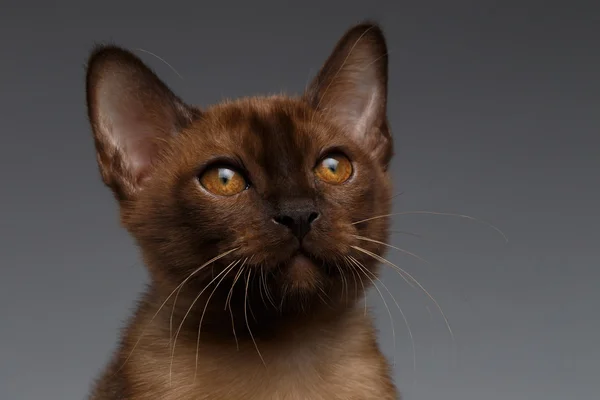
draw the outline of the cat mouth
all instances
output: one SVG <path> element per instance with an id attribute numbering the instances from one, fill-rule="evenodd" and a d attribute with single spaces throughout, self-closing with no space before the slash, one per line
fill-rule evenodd
<path id="1" fill-rule="evenodd" d="M 294 253 L 290 259 L 289 263 L 290 267 L 295 268 L 312 268 L 316 266 L 316 259 L 309 253 L 303 250 L 299 250 Z"/>
<path id="2" fill-rule="evenodd" d="M 317 285 L 321 272 L 318 266 L 320 263 L 316 258 L 305 251 L 299 250 L 294 253 L 289 259 L 285 265 L 285 272 L 286 280 L 288 280 L 289 288 L 305 292 L 306 291 L 312 291 Z"/>
<path id="3" fill-rule="evenodd" d="M 305 273 L 310 273 L 312 270 L 314 274 L 318 270 L 322 270 L 327 263 L 325 260 L 311 252 L 310 250 L 300 245 L 285 254 L 281 254 L 281 258 L 273 265 L 282 272 L 287 273 L 291 273 L 304 271 L 301 275 Z"/>

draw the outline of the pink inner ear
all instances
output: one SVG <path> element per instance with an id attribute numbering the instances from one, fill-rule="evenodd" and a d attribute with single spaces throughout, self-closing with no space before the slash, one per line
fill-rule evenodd
<path id="1" fill-rule="evenodd" d="M 113 113 L 112 134 L 116 145 L 119 149 L 123 159 L 127 166 L 131 175 L 138 182 L 143 179 L 149 168 L 158 150 L 156 141 L 158 136 L 163 133 L 158 126 L 154 126 L 148 121 L 153 120 L 149 114 L 151 110 L 145 110 L 140 104 L 132 105 L 129 109 L 129 113 L 125 113 L 126 109 L 119 110 Z"/>
<path id="2" fill-rule="evenodd" d="M 134 187 L 145 179 L 164 139 L 172 135 L 176 128 L 176 113 L 171 94 L 165 88 L 152 86 L 143 80 L 144 77 L 122 71 L 118 74 L 111 74 L 103 79 L 98 88 L 97 112 L 104 123 L 102 133 L 104 139 L 112 145 L 119 157 Z"/>
<path id="3" fill-rule="evenodd" d="M 142 135 L 136 136 L 132 135 L 132 136 L 127 137 L 123 147 L 123 154 L 127 154 L 127 158 L 131 175 L 133 176 L 137 183 L 141 183 L 146 178 L 154 158 L 158 150 L 157 144 L 152 142 L 152 137 L 146 138 Z"/>
<path id="4" fill-rule="evenodd" d="M 128 51 L 114 46 L 102 46 L 92 53 L 88 62 L 86 81 L 88 113 L 95 138 L 98 162 L 104 182 L 111 187 L 120 200 L 133 195 L 140 187 L 141 182 L 150 176 L 152 165 L 167 141 L 184 125 L 190 122 L 197 113 L 186 105 L 137 57 Z"/>
<path id="5" fill-rule="evenodd" d="M 381 139 L 376 133 L 385 120 L 385 83 L 379 73 L 377 63 L 372 60 L 377 58 L 362 49 L 354 48 L 354 55 L 348 56 L 345 63 L 327 80 L 321 84 L 318 93 L 319 98 L 318 105 L 327 115 L 341 125 L 356 142 L 366 147 L 376 146 L 376 141 Z"/>
<path id="6" fill-rule="evenodd" d="M 348 71 L 340 70 L 338 82 L 333 81 L 330 88 L 330 98 L 325 92 L 323 101 L 328 111 L 328 114 L 345 127 L 355 140 L 360 141 L 364 140 L 382 115 L 385 99 L 382 98 L 378 80 L 375 71 L 371 68 L 367 67 L 362 70 L 348 66 Z"/>
<path id="7" fill-rule="evenodd" d="M 377 26 L 370 24 L 362 24 L 351 29 L 342 37 L 314 80 L 306 94 L 309 101 L 313 106 L 342 127 L 349 137 L 373 157 L 386 165 L 392 153 L 392 141 L 387 122 L 386 110 L 387 96 L 387 48 L 383 34 Z"/>

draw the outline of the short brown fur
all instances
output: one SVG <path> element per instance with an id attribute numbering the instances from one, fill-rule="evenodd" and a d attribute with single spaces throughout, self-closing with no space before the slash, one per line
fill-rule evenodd
<path id="1" fill-rule="evenodd" d="M 202 110 L 183 103 L 136 56 L 115 46 L 102 46 L 90 56 L 87 78 L 87 103 L 102 179 L 112 190 L 120 205 L 122 223 L 136 240 L 152 280 L 124 331 L 118 350 L 91 392 L 90 400 L 187 399 L 377 399 L 398 399 L 388 362 L 379 349 L 372 319 L 357 303 L 378 273 L 377 261 L 354 246 L 382 256 L 388 235 L 388 218 L 359 221 L 390 213 L 391 185 L 388 168 L 393 148 L 386 116 L 387 78 L 387 52 L 383 33 L 375 24 L 360 24 L 346 32 L 306 93 L 300 97 L 256 97 L 227 102 Z M 249 187 L 237 195 L 226 197 L 211 194 L 199 184 L 198 175 L 215 166 L 227 166 L 244 175 Z M 331 185 L 316 180 L 312 168 L 329 154 L 342 154 L 352 161 L 354 175 L 341 185 Z M 317 215 L 304 236 L 294 236 L 278 218 L 304 211 Z M 357 240 L 357 235 L 375 240 L 366 242 Z M 207 261 L 226 253 L 223 257 L 207 265 Z"/>

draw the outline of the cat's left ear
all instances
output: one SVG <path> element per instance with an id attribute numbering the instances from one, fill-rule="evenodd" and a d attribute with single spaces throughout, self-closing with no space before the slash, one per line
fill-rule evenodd
<path id="1" fill-rule="evenodd" d="M 382 30 L 375 24 L 364 23 L 351 28 L 340 40 L 305 94 L 307 101 L 315 108 L 333 120 L 354 140 L 386 168 L 393 154 L 393 144 L 387 120 L 387 96 L 388 62 L 386 41 Z"/>

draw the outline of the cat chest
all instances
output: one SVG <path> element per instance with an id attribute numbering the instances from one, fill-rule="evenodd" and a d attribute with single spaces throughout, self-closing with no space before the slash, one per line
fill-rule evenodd
<path id="1" fill-rule="evenodd" d="M 276 355 L 263 352 L 264 363 L 253 348 L 254 354 L 247 349 L 235 355 L 223 355 L 217 358 L 200 356 L 196 367 L 196 356 L 174 358 L 172 368 L 169 363 L 145 368 L 137 376 L 133 385 L 136 399 L 194 400 L 209 399 L 287 400 L 314 399 L 352 399 L 357 393 L 366 390 L 373 381 L 374 365 L 358 359 L 341 362 L 325 350 L 320 353 L 308 350 Z"/>

